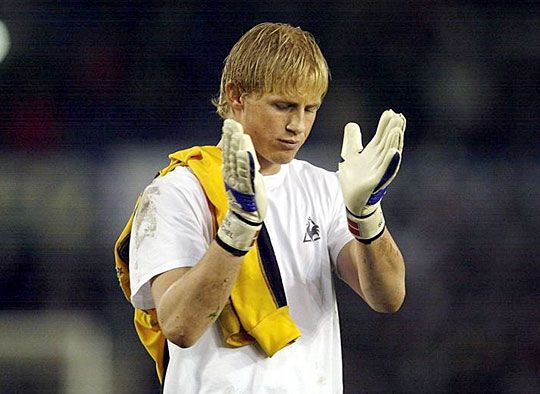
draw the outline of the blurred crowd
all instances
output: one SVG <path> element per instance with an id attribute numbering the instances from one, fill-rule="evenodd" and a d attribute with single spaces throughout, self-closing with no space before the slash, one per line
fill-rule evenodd
<path id="1" fill-rule="evenodd" d="M 327 58 L 334 78 L 323 120 L 318 127 L 317 138 L 333 138 L 345 118 L 373 117 L 388 105 L 394 105 L 415 121 L 415 132 L 407 136 L 412 143 L 460 144 L 482 155 L 504 155 L 511 149 L 533 154 L 539 141 L 533 127 L 539 121 L 537 87 L 539 48 L 537 23 L 538 6 L 524 2 L 477 2 L 427 1 L 405 2 L 382 1 L 372 2 L 238 2 L 194 1 L 190 2 L 24 1 L 4 0 L 1 17 L 11 32 L 12 47 L 0 70 L 2 112 L 1 141 L 4 147 L 33 149 L 47 147 L 96 149 L 126 139 L 152 141 L 194 134 L 214 137 L 217 120 L 211 116 L 210 98 L 217 92 L 222 62 L 231 46 L 240 35 L 256 23 L 269 20 L 289 22 L 314 32 Z"/>

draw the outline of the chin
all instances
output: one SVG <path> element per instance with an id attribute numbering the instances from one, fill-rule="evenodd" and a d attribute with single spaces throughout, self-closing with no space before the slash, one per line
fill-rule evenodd
<path id="1" fill-rule="evenodd" d="M 267 165 L 282 165 L 289 164 L 296 156 L 296 154 L 292 155 L 290 154 L 280 154 L 278 155 L 274 155 L 265 159 L 260 160 L 262 159 L 259 156 L 259 160 L 261 161 L 261 165 L 264 167 L 263 163 L 267 163 Z"/>
<path id="2" fill-rule="evenodd" d="M 296 156 L 295 154 L 295 156 L 283 158 L 279 158 L 281 159 L 275 161 L 276 164 L 284 165 L 290 163 Z"/>

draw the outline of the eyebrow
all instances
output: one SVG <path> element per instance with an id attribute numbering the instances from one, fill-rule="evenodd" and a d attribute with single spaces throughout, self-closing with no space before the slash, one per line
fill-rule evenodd
<path id="1" fill-rule="evenodd" d="M 274 102 L 278 102 L 285 103 L 285 104 L 298 106 L 300 103 L 291 99 L 284 98 L 278 97 L 272 98 L 273 103 Z M 305 107 L 315 107 L 319 108 L 322 104 L 321 100 L 316 102 L 308 103 L 305 104 Z"/>

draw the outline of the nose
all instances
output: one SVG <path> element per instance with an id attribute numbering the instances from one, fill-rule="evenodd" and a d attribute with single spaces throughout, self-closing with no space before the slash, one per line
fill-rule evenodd
<path id="1" fill-rule="evenodd" d="M 292 113 L 288 120 L 287 126 L 286 127 L 287 131 L 294 133 L 295 135 L 300 134 L 305 132 L 306 126 L 306 121 L 304 111 L 294 111 L 296 112 Z"/>

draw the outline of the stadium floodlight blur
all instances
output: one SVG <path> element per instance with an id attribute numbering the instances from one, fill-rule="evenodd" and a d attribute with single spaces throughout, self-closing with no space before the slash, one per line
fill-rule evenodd
<path id="1" fill-rule="evenodd" d="M 9 52 L 11 45 L 11 41 L 9 31 L 5 23 L 0 20 L 0 63 L 4 60 Z"/>

